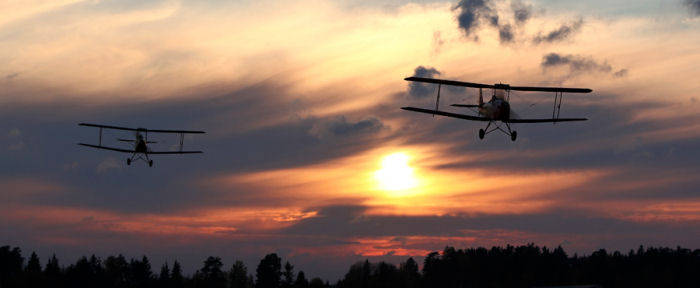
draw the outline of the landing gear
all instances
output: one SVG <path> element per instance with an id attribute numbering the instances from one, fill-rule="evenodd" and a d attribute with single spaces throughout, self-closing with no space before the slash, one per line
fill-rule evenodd
<path id="1" fill-rule="evenodd" d="M 153 160 L 150 160 L 148 163 L 150 168 L 151 167 L 153 166 Z"/>
<path id="2" fill-rule="evenodd" d="M 129 158 L 126 159 L 127 165 L 130 165 L 131 163 L 131 159 Z"/>
<path id="3" fill-rule="evenodd" d="M 482 139 L 488 134 L 497 130 L 502 132 L 510 137 L 512 141 L 516 141 L 517 137 L 517 132 L 511 129 L 509 122 L 502 122 L 504 121 L 499 122 L 489 121 L 485 129 L 480 129 L 479 132 L 479 138 Z M 500 126 L 505 124 L 505 127 Z M 490 126 L 493 124 L 495 126 Z"/>

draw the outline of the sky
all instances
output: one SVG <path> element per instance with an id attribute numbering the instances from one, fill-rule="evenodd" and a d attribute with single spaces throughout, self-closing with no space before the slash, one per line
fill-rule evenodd
<path id="1" fill-rule="evenodd" d="M 274 252 L 309 276 L 334 281 L 343 277 L 352 263 L 365 260 L 398 263 L 412 257 L 420 261 L 430 252 L 453 246 L 458 248 L 528 244 L 561 246 L 570 254 L 589 254 L 598 249 L 628 251 L 643 245 L 700 249 L 700 103 L 700 2 L 696 0 L 644 1 L 556 1 L 545 0 L 379 1 L 216 1 L 9 1 L 0 2 L 0 149 L 0 245 L 20 246 L 26 254 L 36 251 L 44 262 L 54 252 L 66 266 L 84 255 L 141 257 L 147 255 L 155 267 L 177 259 L 192 274 L 208 255 L 220 256 L 227 267 L 242 259 L 251 272 L 264 255 Z M 561 117 L 588 117 L 586 122 L 516 125 L 517 142 L 500 133 L 478 139 L 481 123 L 408 112 L 399 107 L 435 108 L 436 86 L 411 84 L 402 79 L 411 76 L 432 77 L 478 83 L 591 88 L 591 94 L 564 94 Z M 127 155 L 75 145 L 98 142 L 98 129 L 76 125 L 82 122 L 154 129 L 204 130 L 207 134 L 186 136 L 184 148 L 205 151 L 196 155 L 154 156 L 153 168 L 140 161 L 126 166 Z M 552 93 L 512 92 L 509 101 L 520 117 L 551 117 Z M 473 113 L 448 105 L 478 101 L 476 89 L 443 88 L 439 109 L 459 113 Z M 172 150 L 180 143 L 176 135 L 149 133 L 153 151 Z M 134 136 L 126 132 L 104 130 L 102 143 L 124 148 L 116 139 Z"/>

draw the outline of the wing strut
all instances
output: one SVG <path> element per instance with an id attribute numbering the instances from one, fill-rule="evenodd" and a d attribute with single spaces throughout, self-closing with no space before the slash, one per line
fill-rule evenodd
<path id="1" fill-rule="evenodd" d="M 438 84 L 438 89 L 436 105 L 435 109 L 436 113 L 438 111 L 440 96 L 441 84 Z M 436 114 L 433 114 L 433 118 L 435 115 Z"/>
<path id="2" fill-rule="evenodd" d="M 559 119 L 560 112 L 562 99 L 563 99 L 563 92 L 555 92 L 555 96 L 553 110 L 552 118 L 555 119 Z M 557 122 L 553 122 L 554 125 Z"/>
<path id="3" fill-rule="evenodd" d="M 180 133 L 180 150 L 182 153 L 183 149 L 184 135 L 184 133 Z"/>

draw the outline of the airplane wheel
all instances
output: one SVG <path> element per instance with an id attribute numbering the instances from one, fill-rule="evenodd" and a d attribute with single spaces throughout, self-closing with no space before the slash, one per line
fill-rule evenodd
<path id="1" fill-rule="evenodd" d="M 153 165 L 153 160 L 150 160 L 148 164 L 149 164 L 149 167 L 152 167 Z"/>
<path id="2" fill-rule="evenodd" d="M 517 137 L 517 133 L 516 131 L 512 131 L 511 135 L 511 139 L 512 141 L 516 141 Z"/>
<path id="3" fill-rule="evenodd" d="M 131 159 L 127 158 L 127 165 L 130 165 L 131 163 Z"/>
<path id="4" fill-rule="evenodd" d="M 480 129 L 479 132 L 479 139 L 483 139 L 485 135 L 485 131 L 482 129 Z"/>

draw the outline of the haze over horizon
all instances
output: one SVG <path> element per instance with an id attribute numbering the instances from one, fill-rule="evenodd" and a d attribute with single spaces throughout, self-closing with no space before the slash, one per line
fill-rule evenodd
<path id="1" fill-rule="evenodd" d="M 9 1 L 0 4 L 0 197 L 0 245 L 20 246 L 26 254 L 36 250 L 44 262 L 54 251 L 65 264 L 84 255 L 148 256 L 154 265 L 178 259 L 191 274 L 209 254 L 222 257 L 227 268 L 238 258 L 253 268 L 264 255 L 275 252 L 309 275 L 335 281 L 357 260 L 401 262 L 450 246 L 459 247 L 534 244 L 564 248 L 569 253 L 587 254 L 600 248 L 625 251 L 644 245 L 700 248 L 700 116 L 697 112 L 700 87 L 700 1 L 600 1 L 499 0 L 425 1 L 220 1 L 64 1 Z M 478 140 L 479 123 L 401 111 L 400 106 L 435 107 L 436 86 L 415 85 L 402 80 L 410 75 L 484 83 L 592 88 L 593 94 L 564 94 L 561 117 L 587 117 L 589 122 L 517 125 L 518 141 L 497 133 Z M 139 162 L 126 166 L 126 154 L 79 147 L 76 142 L 97 143 L 97 129 L 77 126 L 80 122 L 155 129 L 205 130 L 208 134 L 185 137 L 185 147 L 205 151 L 200 155 L 154 156 L 154 168 Z M 553 94 L 513 93 L 510 102 L 521 117 L 551 117 Z M 464 114 L 449 104 L 477 102 L 477 89 L 443 89 L 439 108 Z M 179 139 L 166 135 L 148 135 L 159 142 L 152 149 L 168 150 L 179 144 Z M 132 134 L 105 130 L 102 141 L 112 141 Z"/>

